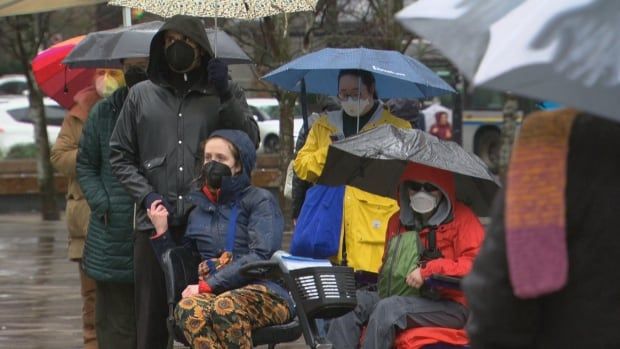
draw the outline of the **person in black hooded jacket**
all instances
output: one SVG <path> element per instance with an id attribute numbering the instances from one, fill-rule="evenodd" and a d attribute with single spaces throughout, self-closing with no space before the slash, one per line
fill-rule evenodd
<path id="1" fill-rule="evenodd" d="M 137 338 L 137 348 L 165 348 L 167 340 L 166 322 L 167 310 L 164 276 L 149 242 L 154 228 L 145 211 L 153 202 L 158 201 L 167 209 L 171 233 L 178 237 L 185 231 L 188 212 L 192 206 L 182 199 L 189 191 L 199 153 L 198 148 L 200 141 L 206 138 L 215 130 L 225 128 L 245 131 L 256 145 L 258 138 L 258 128 L 249 111 L 242 88 L 229 80 L 227 65 L 213 57 L 204 27 L 198 18 L 178 15 L 167 20 L 151 41 L 148 71 L 148 80 L 138 84 L 131 89 L 121 111 L 110 141 L 110 160 L 112 171 L 136 203 L 136 233 L 134 247 L 134 269 L 136 304 Z"/>

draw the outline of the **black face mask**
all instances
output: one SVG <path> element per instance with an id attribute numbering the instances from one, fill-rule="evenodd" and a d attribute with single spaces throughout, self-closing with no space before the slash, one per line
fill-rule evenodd
<path id="1" fill-rule="evenodd" d="M 192 65 L 196 58 L 196 50 L 190 45 L 183 41 L 177 40 L 165 49 L 165 56 L 168 64 L 172 70 L 178 73 L 183 73 L 187 72 L 191 69 Z"/>
<path id="2" fill-rule="evenodd" d="M 130 88 L 140 82 L 148 79 L 146 71 L 141 68 L 137 66 L 130 66 L 124 74 L 126 84 L 128 88 Z"/>
<path id="3" fill-rule="evenodd" d="M 217 189 L 221 188 L 223 178 L 232 176 L 232 172 L 230 168 L 226 165 L 222 163 L 215 161 L 211 161 L 204 165 L 202 171 L 202 175 L 209 187 L 213 189 Z"/>

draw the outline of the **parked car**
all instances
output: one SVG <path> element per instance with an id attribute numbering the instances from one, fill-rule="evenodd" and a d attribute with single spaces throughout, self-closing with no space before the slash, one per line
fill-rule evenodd
<path id="1" fill-rule="evenodd" d="M 27 81 L 25 76 L 20 74 L 9 74 L 7 75 L 0 76 L 0 95 L 28 95 L 28 88 Z"/>
<path id="2" fill-rule="evenodd" d="M 11 147 L 17 144 L 22 144 L 35 143 L 34 125 L 28 114 L 30 108 L 28 98 L 23 96 L 0 96 L 0 152 L 6 154 Z M 47 129 L 49 142 L 54 143 L 60 131 L 60 127 L 66 111 L 54 101 L 48 98 L 44 98 L 44 102 L 48 124 Z"/>
<path id="3" fill-rule="evenodd" d="M 279 102 L 274 98 L 248 98 L 247 101 L 249 106 L 252 111 L 259 126 L 261 141 L 258 151 L 265 153 L 275 153 L 279 151 L 280 147 L 280 140 L 279 119 L 280 115 Z M 294 113 L 294 125 L 293 136 L 295 142 L 303 123 L 301 113 L 296 106 Z"/>

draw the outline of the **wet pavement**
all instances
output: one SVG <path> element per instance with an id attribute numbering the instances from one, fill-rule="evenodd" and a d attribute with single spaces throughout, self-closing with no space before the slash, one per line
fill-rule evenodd
<path id="1" fill-rule="evenodd" d="M 43 222 L 38 214 L 16 214 L 14 215 L 0 215 L 0 349 L 77 349 L 82 347 L 81 326 L 81 302 L 78 273 L 78 263 L 67 261 L 67 235 L 64 221 L 52 222 Z M 294 343 L 276 346 L 285 349 L 300 349 L 305 347 L 301 339 Z"/>

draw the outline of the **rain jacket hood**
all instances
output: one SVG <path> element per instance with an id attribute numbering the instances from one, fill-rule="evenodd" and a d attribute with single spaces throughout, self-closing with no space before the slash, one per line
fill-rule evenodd
<path id="1" fill-rule="evenodd" d="M 223 178 L 220 196 L 224 202 L 233 197 L 234 195 L 247 187 L 251 185 L 251 174 L 256 162 L 256 153 L 254 145 L 246 133 L 236 130 L 224 129 L 213 132 L 210 137 L 219 137 L 225 139 L 236 147 L 239 152 L 242 165 L 242 172 L 235 176 Z"/>
<path id="2" fill-rule="evenodd" d="M 175 15 L 167 20 L 152 39 L 150 47 L 150 59 L 147 72 L 150 80 L 159 85 L 169 83 L 168 78 L 172 72 L 169 67 L 165 56 L 164 41 L 164 36 L 166 31 L 171 30 L 178 32 L 186 36 L 196 43 L 197 43 L 204 53 L 201 64 L 202 67 L 206 67 L 208 62 L 213 55 L 204 26 L 198 18 L 184 15 Z"/>
<path id="3" fill-rule="evenodd" d="M 417 229 L 421 228 L 421 222 L 418 221 L 414 212 L 410 206 L 410 198 L 404 183 L 412 181 L 423 183 L 431 183 L 441 190 L 443 197 L 439 203 L 435 213 L 431 216 L 426 225 L 434 226 L 446 223 L 452 220 L 453 216 L 453 208 L 456 201 L 456 194 L 454 178 L 453 174 L 450 172 L 424 165 L 415 163 L 409 163 L 401 176 L 397 199 L 400 207 L 400 220 L 403 225 Z"/>

